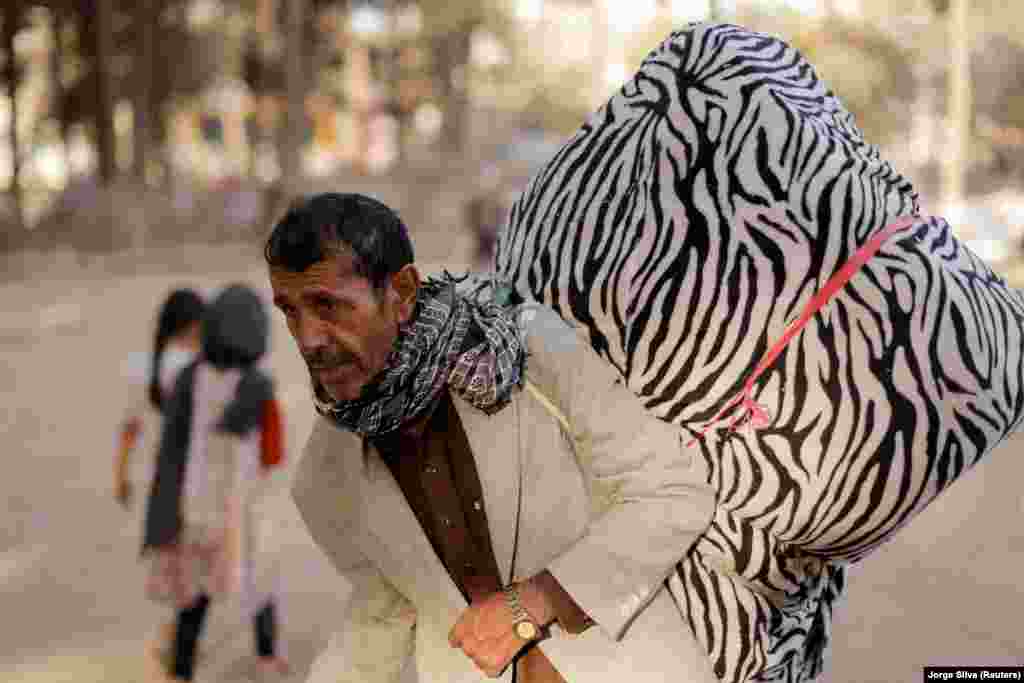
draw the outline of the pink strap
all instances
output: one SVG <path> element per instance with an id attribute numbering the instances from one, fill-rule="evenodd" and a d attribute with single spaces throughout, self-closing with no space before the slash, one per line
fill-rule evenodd
<path id="1" fill-rule="evenodd" d="M 801 315 L 789 325 L 780 339 L 770 348 L 746 382 L 742 391 L 722 408 L 717 415 L 700 430 L 698 437 L 694 437 L 686 446 L 691 446 L 713 426 L 721 420 L 723 415 L 739 403 L 745 407 L 729 424 L 729 429 L 733 429 L 747 418 L 754 427 L 765 427 L 771 419 L 767 410 L 752 399 L 750 395 L 757 379 L 774 361 L 789 342 L 806 324 L 849 280 L 880 248 L 889 237 L 919 220 L 917 216 L 909 216 L 898 219 L 881 230 L 859 249 L 854 254 L 825 284 L 806 305 Z"/>

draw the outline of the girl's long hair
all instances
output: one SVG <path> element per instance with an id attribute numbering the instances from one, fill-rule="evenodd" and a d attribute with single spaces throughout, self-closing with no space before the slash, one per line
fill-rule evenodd
<path id="1" fill-rule="evenodd" d="M 149 400 L 157 410 L 162 411 L 163 399 L 160 383 L 160 371 L 164 352 L 169 341 L 193 324 L 201 321 L 205 310 L 205 305 L 201 297 L 192 289 L 185 288 L 173 291 L 164 302 L 158 318 L 154 343 L 148 390 Z"/>

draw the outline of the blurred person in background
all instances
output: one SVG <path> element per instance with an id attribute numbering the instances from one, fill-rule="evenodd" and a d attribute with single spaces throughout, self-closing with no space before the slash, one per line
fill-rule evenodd
<path id="1" fill-rule="evenodd" d="M 477 270 L 484 271 L 489 270 L 492 265 L 497 236 L 506 215 L 506 208 L 502 173 L 496 164 L 491 163 L 485 165 L 478 191 L 465 203 L 465 220 L 475 239 L 474 266 Z"/>
<path id="2" fill-rule="evenodd" d="M 270 376 L 258 365 L 268 347 L 269 323 L 263 304 L 253 290 L 240 284 L 226 287 L 208 307 L 202 323 L 200 357 L 181 371 L 164 407 L 164 422 L 156 470 L 148 503 L 143 551 L 150 568 L 146 594 L 153 600 L 174 606 L 178 611 L 174 641 L 167 668 L 170 680 L 194 680 L 196 648 L 211 601 L 233 602 L 251 617 L 260 667 L 269 673 L 286 674 L 288 667 L 278 650 L 277 560 L 266 552 L 272 528 L 262 506 L 269 488 L 269 473 L 283 462 L 282 418 Z"/>
<path id="3" fill-rule="evenodd" d="M 420 279 L 407 229 L 392 209 L 362 194 L 322 194 L 298 201 L 277 224 L 264 249 L 276 306 L 281 310 L 311 374 L 314 404 L 320 412 L 295 479 L 294 497 L 311 535 L 353 587 L 341 627 L 309 675 L 311 683 L 396 681 L 413 655 L 420 680 L 466 683 L 500 675 L 520 683 L 631 681 L 706 683 L 715 679 L 709 662 L 662 584 L 669 571 L 708 525 L 715 504 L 702 459 L 681 452 L 678 430 L 650 416 L 597 355 L 549 308 L 509 298 L 488 280 Z"/>
<path id="4" fill-rule="evenodd" d="M 125 374 L 138 388 L 137 400 L 133 402 L 120 426 L 117 452 L 114 465 L 114 497 L 126 509 L 131 509 L 136 483 L 151 481 L 155 461 L 155 446 L 152 459 L 148 457 L 142 468 L 133 467 L 133 455 L 140 450 L 149 451 L 152 444 L 159 441 L 152 436 L 160 433 L 160 424 L 166 397 L 172 393 L 175 381 L 180 371 L 195 359 L 200 347 L 200 326 L 205 307 L 203 300 L 197 292 L 190 288 L 176 289 L 166 298 L 159 311 L 152 351 L 138 354 L 129 359 Z M 173 636 L 173 621 L 166 624 L 156 644 L 157 651 L 168 647 Z"/>

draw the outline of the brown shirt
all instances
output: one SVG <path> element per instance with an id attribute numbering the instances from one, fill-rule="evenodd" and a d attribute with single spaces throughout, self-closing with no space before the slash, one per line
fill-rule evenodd
<path id="1" fill-rule="evenodd" d="M 421 434 L 403 431 L 375 439 L 373 443 L 395 478 L 438 556 L 467 600 L 472 602 L 502 589 L 501 578 L 492 547 L 480 483 L 474 458 L 453 402 L 446 392 L 444 397 L 428 420 Z M 551 576 L 547 575 L 540 587 L 553 603 L 560 625 L 571 632 L 581 632 L 592 623 Z M 519 683 L 566 683 L 539 649 L 529 646 L 517 660 L 515 680 Z"/>
<path id="2" fill-rule="evenodd" d="M 500 576 L 493 551 L 483 503 L 482 490 L 473 458 L 451 399 L 446 395 L 430 418 L 422 436 L 401 432 L 376 439 L 374 443 L 396 480 L 436 553 L 468 601 L 501 590 Z"/>

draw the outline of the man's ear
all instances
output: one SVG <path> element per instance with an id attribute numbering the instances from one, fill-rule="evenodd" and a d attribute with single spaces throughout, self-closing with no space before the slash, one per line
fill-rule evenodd
<path id="1" fill-rule="evenodd" d="M 396 313 L 399 323 L 405 323 L 410 320 L 415 309 L 417 295 L 421 280 L 417 268 L 412 264 L 407 264 L 391 276 L 391 282 L 392 290 L 396 296 Z"/>

